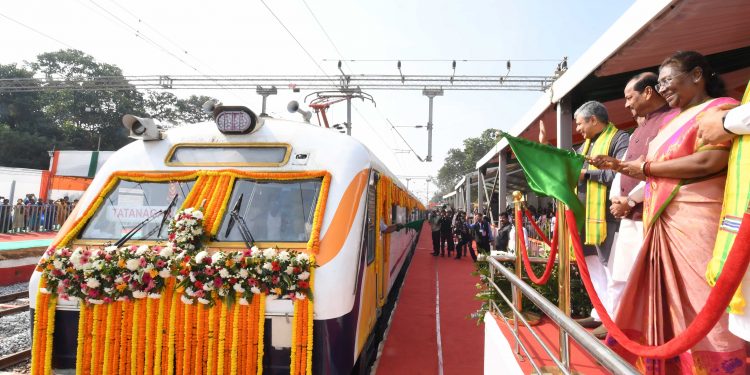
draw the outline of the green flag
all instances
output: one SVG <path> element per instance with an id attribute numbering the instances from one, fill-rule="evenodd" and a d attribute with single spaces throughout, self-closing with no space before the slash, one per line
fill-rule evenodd
<path id="1" fill-rule="evenodd" d="M 538 194 L 553 197 L 565 203 L 575 214 L 579 230 L 584 226 L 584 209 L 575 192 L 579 177 L 584 161 L 584 157 L 574 152 L 553 147 L 511 136 L 501 131 L 501 136 L 506 139 L 519 162 L 523 170 L 530 188 Z"/>
<path id="2" fill-rule="evenodd" d="M 423 225 L 424 219 L 422 219 L 414 221 L 404 224 L 404 228 L 407 228 L 417 230 L 421 230 L 421 229 Z"/>

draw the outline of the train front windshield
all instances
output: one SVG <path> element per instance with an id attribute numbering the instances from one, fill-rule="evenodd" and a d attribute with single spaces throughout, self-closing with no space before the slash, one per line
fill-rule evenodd
<path id="1" fill-rule="evenodd" d="M 115 240 L 120 238 L 146 219 L 152 216 L 157 216 L 146 225 L 135 233 L 132 240 L 166 240 L 169 220 L 181 205 L 190 191 L 195 181 L 139 182 L 120 180 L 117 185 L 106 197 L 103 203 L 86 226 L 81 235 L 82 240 Z M 167 208 L 174 198 L 175 203 L 171 211 L 171 215 L 164 221 L 164 225 L 160 228 L 162 216 L 159 212 Z"/>
<path id="2" fill-rule="evenodd" d="M 230 215 L 233 210 L 237 209 L 240 216 L 244 219 L 251 234 L 256 242 L 305 242 L 309 240 L 312 229 L 313 218 L 319 195 L 322 181 L 320 179 L 289 181 L 259 181 L 243 179 L 237 179 L 217 237 L 217 241 L 238 242 L 243 241 L 239 224 L 235 223 L 230 224 Z"/>

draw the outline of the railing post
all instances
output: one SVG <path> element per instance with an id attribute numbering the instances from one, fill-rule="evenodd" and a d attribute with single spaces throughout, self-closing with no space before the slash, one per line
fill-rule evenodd
<path id="1" fill-rule="evenodd" d="M 566 206 L 562 201 L 557 201 L 557 219 L 558 224 L 556 229 L 558 238 L 558 257 L 559 261 L 558 268 L 558 282 L 559 308 L 566 316 L 570 317 L 571 313 L 570 300 L 570 243 L 568 233 L 568 224 L 575 225 L 575 223 L 566 223 L 565 218 L 565 210 Z M 570 369 L 569 348 L 569 336 L 564 330 L 560 329 L 559 334 L 560 362 L 564 364 L 566 368 Z"/>
<path id="2" fill-rule="evenodd" d="M 522 278 L 522 260 L 520 252 L 521 250 L 521 239 L 523 235 L 523 226 L 514 229 L 516 234 L 514 239 L 515 243 L 515 273 L 517 277 Z M 516 215 L 521 211 L 522 197 L 522 193 L 519 191 L 513 191 L 514 207 L 514 213 L 513 222 L 515 222 Z M 519 312 L 523 312 L 522 306 L 521 289 L 515 286 L 514 293 L 515 305 Z"/>

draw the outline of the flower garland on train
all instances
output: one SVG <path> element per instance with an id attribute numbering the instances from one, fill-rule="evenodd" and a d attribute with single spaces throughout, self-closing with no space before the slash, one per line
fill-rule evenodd
<path id="1" fill-rule="evenodd" d="M 178 212 L 169 223 L 169 243 L 165 246 L 131 246 L 120 248 L 109 246 L 102 249 L 66 248 L 49 249 L 37 268 L 42 274 L 37 307 L 44 306 L 48 314 L 35 314 L 35 337 L 46 337 L 45 341 L 34 342 L 36 358 L 32 363 L 32 373 L 47 373 L 51 365 L 51 341 L 54 325 L 54 304 L 57 299 L 82 301 L 79 328 L 78 368 L 85 372 L 107 370 L 113 373 L 131 366 L 138 373 L 167 373 L 206 366 L 212 371 L 225 372 L 234 369 L 244 373 L 262 373 L 265 297 L 293 299 L 295 311 L 305 316 L 295 317 L 292 357 L 293 371 L 309 374 L 311 370 L 312 342 L 312 281 L 315 266 L 314 258 L 305 253 L 289 250 L 251 248 L 239 251 L 210 253 L 201 249 L 204 220 L 201 209 L 188 208 Z M 114 316 L 120 316 L 133 326 L 114 327 Z M 103 352 L 107 358 L 103 368 L 99 357 Z M 249 353 L 236 353 L 254 349 L 252 358 L 248 359 Z M 156 323 L 144 316 L 158 316 Z M 228 316 L 232 323 L 227 327 Z"/>

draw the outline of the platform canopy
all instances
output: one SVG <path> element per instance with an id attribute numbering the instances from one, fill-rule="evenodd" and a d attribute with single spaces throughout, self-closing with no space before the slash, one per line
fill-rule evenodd
<path id="1" fill-rule="evenodd" d="M 695 50 L 705 55 L 712 66 L 724 79 L 730 96 L 739 98 L 750 78 L 750 3 L 746 0 L 726 0 L 722 1 L 700 0 L 639 0 L 630 8 L 572 65 L 554 83 L 531 107 L 521 119 L 509 128 L 509 134 L 537 141 L 539 119 L 544 121 L 547 134 L 555 144 L 571 145 L 582 141 L 581 137 L 568 129 L 558 133 L 559 103 L 565 102 L 568 111 L 563 114 L 572 118 L 572 112 L 587 100 L 596 100 L 602 102 L 607 106 L 611 120 L 620 128 L 626 129 L 636 126 L 630 112 L 624 107 L 623 90 L 628 80 L 637 73 L 648 71 L 657 72 L 660 62 L 677 50 Z M 502 140 L 476 163 L 476 169 L 481 170 L 498 165 L 501 153 L 505 153 L 508 172 L 514 170 L 516 164 L 510 157 L 509 147 L 506 140 Z M 567 134 L 566 138 L 559 142 L 555 138 L 557 134 Z"/>

